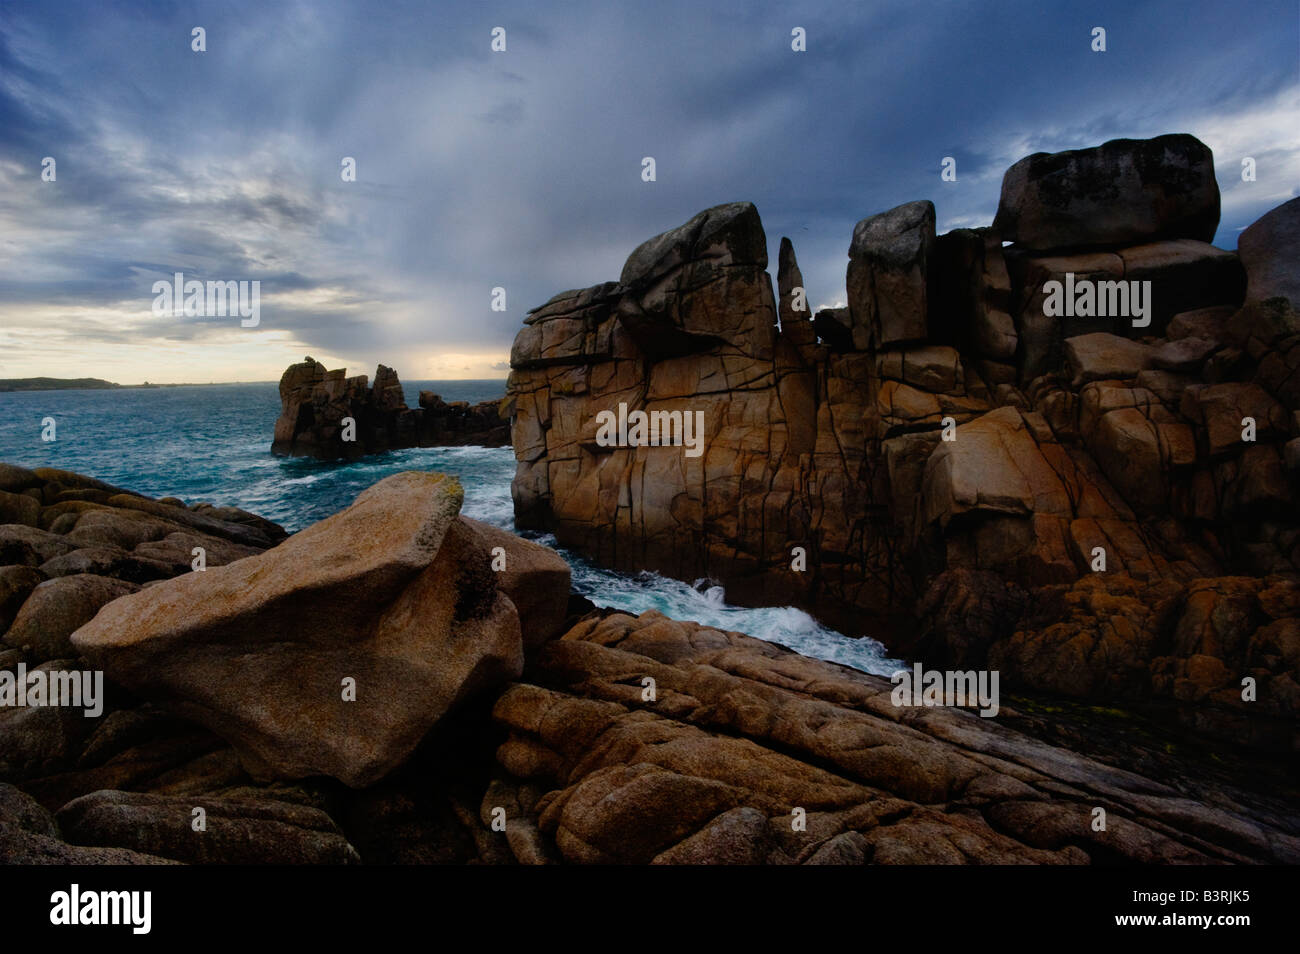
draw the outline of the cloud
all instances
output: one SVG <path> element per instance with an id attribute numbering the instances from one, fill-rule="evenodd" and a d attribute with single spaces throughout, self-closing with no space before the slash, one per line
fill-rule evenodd
<path id="1" fill-rule="evenodd" d="M 984 7 L 948 4 L 939 15 L 910 3 L 723 4 L 720 0 L 667 0 L 654 6 L 584 2 L 545 10 L 519 0 L 494 5 L 489 18 L 469 0 L 379 17 L 361 0 L 268 4 L 247 0 L 209 7 L 110 7 L 87 1 L 58 5 L 9 5 L 0 32 L 0 339 L 9 373 L 86 375 L 110 365 L 126 380 L 183 380 L 209 361 L 239 379 L 271 378 L 306 352 L 367 370 L 384 361 L 406 376 L 499 376 L 522 316 L 558 291 L 614 278 L 638 243 L 721 201 L 754 200 L 764 219 L 773 264 L 780 236 L 792 237 L 812 300 L 842 300 L 848 240 L 856 220 L 918 197 L 935 200 L 941 229 L 990 223 L 1005 167 L 1029 152 L 1078 147 L 1113 138 L 1189 130 L 1214 147 L 1224 196 L 1221 245 L 1299 183 L 1293 4 L 1265 0 L 1249 16 L 1174 3 L 1093 3 L 1087 20 L 1025 0 Z M 150 283 L 175 271 L 205 280 L 261 280 L 263 320 L 258 329 L 152 319 Z M 1108 53 L 1089 51 L 1091 20 L 1108 25 Z M 1239 182 L 1240 155 L 1257 158 L 1258 182 Z M 207 53 L 189 50 L 195 16 L 207 30 Z M 490 29 L 507 28 L 508 52 L 490 52 Z M 808 53 L 789 49 L 793 25 L 807 28 Z M 491 288 L 507 288 L 510 311 L 491 311 Z M 943 156 L 957 159 L 958 182 L 938 179 Z M 641 158 L 656 157 L 658 181 L 640 180 Z M 39 179 L 43 156 L 57 158 L 57 181 Z M 356 159 L 357 181 L 339 176 L 343 157 Z"/>

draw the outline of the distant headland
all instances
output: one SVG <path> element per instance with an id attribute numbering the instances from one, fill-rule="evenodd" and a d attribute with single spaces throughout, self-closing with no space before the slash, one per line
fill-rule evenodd
<path id="1" fill-rule="evenodd" d="M 140 384 L 121 384 L 96 378 L 83 378 L 67 379 L 44 377 L 0 379 L 0 393 L 11 392 L 69 390 L 150 389 L 207 386 L 214 386 L 223 384 L 268 383 L 274 382 L 215 382 L 153 383 L 146 381 Z"/>
<path id="2" fill-rule="evenodd" d="M 0 379 L 0 392 L 87 389 L 118 389 L 123 385 L 96 378 L 65 379 L 45 377 Z"/>
<path id="3" fill-rule="evenodd" d="M 161 384 L 146 382 L 135 385 L 125 385 L 97 378 L 84 378 L 66 379 L 46 377 L 34 377 L 30 378 L 0 379 L 0 392 L 68 390 L 102 390 L 198 386 L 190 383 L 174 384 Z"/>

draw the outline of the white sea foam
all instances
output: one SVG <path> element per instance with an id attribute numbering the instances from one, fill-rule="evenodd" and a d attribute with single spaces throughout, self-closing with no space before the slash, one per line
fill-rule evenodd
<path id="1" fill-rule="evenodd" d="M 822 658 L 879 675 L 889 675 L 906 664 L 889 657 L 884 645 L 864 634 L 855 639 L 822 625 L 805 611 L 791 606 L 748 608 L 727 604 L 724 588 L 699 581 L 694 585 L 648 572 L 626 574 L 592 565 L 580 556 L 557 546 L 554 536 L 544 535 L 535 539 L 558 550 L 573 567 L 573 588 L 599 606 L 639 613 L 654 609 L 674 619 L 697 621 L 708 626 L 743 633 L 783 645 L 802 654 Z M 510 482 L 514 472 L 514 457 L 509 448 L 458 448 L 457 463 L 467 467 L 461 478 L 467 492 L 462 513 L 514 532 Z"/>

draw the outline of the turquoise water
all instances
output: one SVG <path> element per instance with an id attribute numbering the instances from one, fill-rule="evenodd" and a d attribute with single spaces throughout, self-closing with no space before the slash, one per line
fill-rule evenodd
<path id="1" fill-rule="evenodd" d="M 145 389 L 0 393 L 0 460 L 31 468 L 46 466 L 76 471 L 147 495 L 241 507 L 277 522 L 295 532 L 348 506 L 360 491 L 387 476 L 405 470 L 437 470 L 457 475 L 465 489 L 464 515 L 514 532 L 510 484 L 516 466 L 511 449 L 473 447 L 410 449 L 375 455 L 350 464 L 274 457 L 268 450 L 280 405 L 276 383 Z M 738 631 L 785 645 L 802 653 L 886 676 L 900 667 L 873 638 L 852 639 L 818 624 L 810 615 L 794 607 L 741 608 L 727 604 L 721 587 L 695 587 L 650 573 L 626 575 L 599 568 L 558 547 L 573 568 L 575 589 L 597 604 L 638 613 L 653 609 L 672 617 Z M 404 382 L 407 404 L 416 407 L 419 390 L 434 390 L 446 400 L 484 401 L 502 397 L 505 381 Z M 55 418 L 56 441 L 41 441 L 42 419 Z M 529 535 L 553 547 L 553 537 Z"/>

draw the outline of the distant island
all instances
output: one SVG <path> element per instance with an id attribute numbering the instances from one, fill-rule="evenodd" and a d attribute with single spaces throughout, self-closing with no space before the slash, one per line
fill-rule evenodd
<path id="1" fill-rule="evenodd" d="M 116 383 L 94 378 L 63 379 L 44 377 L 33 377 L 35 378 L 0 379 L 0 392 L 17 391 L 34 391 L 80 389 L 115 389 L 123 387 Z"/>
<path id="2" fill-rule="evenodd" d="M 96 378 L 63 379 L 46 377 L 35 377 L 16 379 L 0 379 L 0 392 L 67 390 L 89 389 L 93 390 L 144 388 L 177 387 L 200 386 L 187 383 L 159 384 L 147 382 L 137 385 L 124 385 Z"/>

